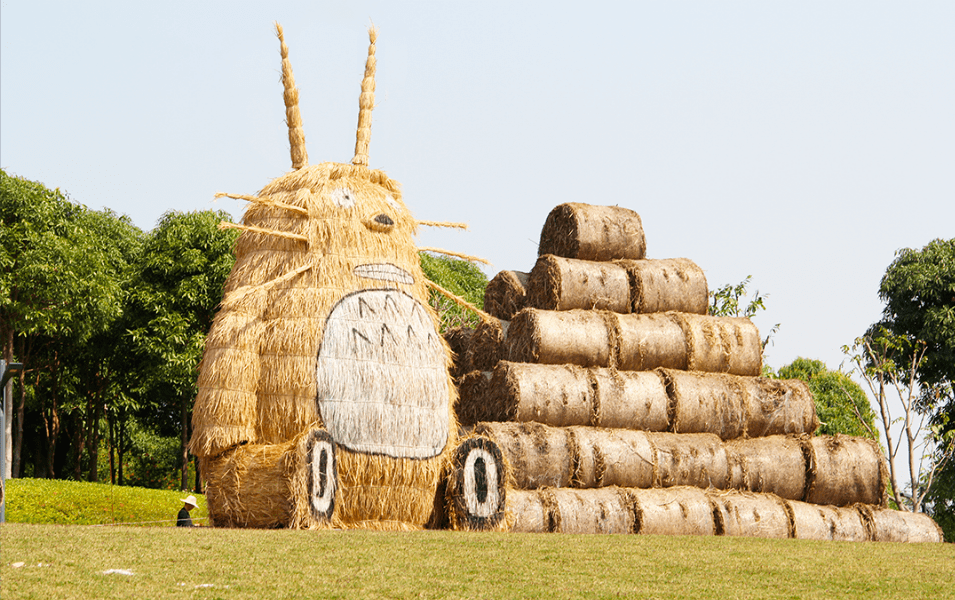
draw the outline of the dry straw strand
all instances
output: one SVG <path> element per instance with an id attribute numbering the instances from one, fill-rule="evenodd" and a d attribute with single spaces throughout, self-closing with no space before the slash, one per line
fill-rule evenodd
<path id="1" fill-rule="evenodd" d="M 225 221 L 219 223 L 219 229 L 235 229 L 279 237 L 308 243 L 308 237 L 303 235 L 287 232 L 273 230 L 254 226 L 238 224 Z"/>
<path id="2" fill-rule="evenodd" d="M 453 228 L 457 228 L 467 230 L 469 229 L 468 223 L 450 222 L 430 221 L 424 220 L 417 220 L 416 223 L 421 226 L 434 227 Z"/>
<path id="3" fill-rule="evenodd" d="M 238 200 L 243 200 L 265 206 L 273 207 L 282 209 L 297 213 L 305 216 L 309 215 L 307 209 L 267 198 L 256 196 L 218 192 L 213 197 L 218 198 L 225 197 Z"/>
<path id="4" fill-rule="evenodd" d="M 426 279 L 425 284 L 462 307 L 475 313 L 484 321 L 491 322 L 498 321 L 490 315 L 459 296 L 458 296 L 434 282 Z"/>
<path id="5" fill-rule="evenodd" d="M 355 155 L 352 161 L 352 165 L 368 167 L 369 159 L 368 155 L 371 133 L 372 111 L 374 107 L 375 77 L 376 68 L 375 47 L 378 30 L 372 25 L 369 29 L 369 45 L 364 76 L 361 85 L 360 104 L 356 141 Z"/>
<path id="6" fill-rule="evenodd" d="M 280 49 L 282 60 L 282 79 L 284 91 L 284 101 L 286 109 L 286 119 L 289 133 L 290 151 L 293 170 L 300 169 L 308 164 L 308 160 L 299 106 L 299 93 L 296 87 L 291 65 L 288 55 L 288 48 L 285 42 L 282 26 L 277 22 L 275 23 L 276 33 L 280 42 Z"/>
<path id="7" fill-rule="evenodd" d="M 285 282 L 302 273 L 314 267 L 313 263 L 309 263 L 262 284 L 255 286 L 246 286 L 237 290 L 228 296 L 222 303 L 223 308 L 233 308 L 240 302 L 251 294 L 258 291 L 263 291 Z"/>
<path id="8" fill-rule="evenodd" d="M 488 260 L 478 257 L 437 248 L 429 247 L 419 247 L 418 252 L 429 252 L 441 254 L 458 258 L 472 262 L 478 262 L 489 265 L 492 265 Z"/>

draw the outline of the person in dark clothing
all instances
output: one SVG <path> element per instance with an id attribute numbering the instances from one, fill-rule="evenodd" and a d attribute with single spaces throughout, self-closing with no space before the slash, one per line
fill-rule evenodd
<path id="1" fill-rule="evenodd" d="M 190 494 L 188 497 L 182 500 L 183 504 L 183 508 L 179 512 L 177 518 L 177 526 L 182 527 L 194 527 L 190 515 L 190 511 L 196 507 L 196 497 Z"/>

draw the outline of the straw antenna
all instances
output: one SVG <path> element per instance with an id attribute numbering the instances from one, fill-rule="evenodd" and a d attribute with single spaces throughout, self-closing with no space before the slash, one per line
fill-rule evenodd
<path id="1" fill-rule="evenodd" d="M 468 223 L 446 222 L 442 222 L 422 220 L 417 220 L 416 223 L 421 226 L 436 227 L 453 228 L 457 228 L 461 229 L 468 230 Z"/>
<path id="2" fill-rule="evenodd" d="M 498 320 L 461 297 L 453 293 L 434 282 L 425 278 L 425 284 L 433 289 L 440 294 L 467 310 L 471 311 L 480 317 L 483 321 L 493 323 L 497 322 Z"/>
<path id="3" fill-rule="evenodd" d="M 219 223 L 219 229 L 235 229 L 279 237 L 308 243 L 308 237 L 303 235 L 287 232 L 268 229 L 247 225 L 237 224 L 225 221 Z"/>
<path id="4" fill-rule="evenodd" d="M 214 197 L 217 198 L 225 197 L 239 200 L 243 200 L 265 206 L 273 207 L 308 216 L 307 209 L 262 197 L 228 193 L 221 192 L 217 192 Z"/>
<path id="5" fill-rule="evenodd" d="M 233 308 L 245 299 L 256 292 L 265 291 L 275 286 L 290 280 L 296 276 L 313 268 L 313 263 L 308 263 L 298 268 L 288 272 L 267 282 L 258 285 L 250 286 L 244 286 L 231 293 L 223 300 L 222 304 L 223 308 Z"/>
<path id="6" fill-rule="evenodd" d="M 482 258 L 432 247 L 418 247 L 419 252 L 430 252 L 454 257 L 473 262 L 478 262 L 489 265 L 492 264 L 487 260 Z"/>
<path id="7" fill-rule="evenodd" d="M 295 83 L 291 65 L 288 56 L 288 48 L 284 40 L 283 30 L 280 24 L 276 22 L 275 26 L 277 35 L 280 41 L 280 48 L 282 60 L 282 78 L 284 90 L 284 101 L 286 109 L 286 120 L 289 132 L 290 151 L 293 169 L 297 170 L 307 165 L 308 161 L 304 135 L 299 107 L 299 95 Z"/>
<path id="8" fill-rule="evenodd" d="M 374 107 L 375 75 L 376 70 L 375 45 L 377 37 L 377 29 L 372 25 L 369 29 L 369 37 L 370 41 L 366 63 L 364 77 L 361 84 L 360 105 L 355 153 L 352 164 L 358 166 L 368 166 L 369 162 L 368 154 L 371 134 L 372 111 Z"/>

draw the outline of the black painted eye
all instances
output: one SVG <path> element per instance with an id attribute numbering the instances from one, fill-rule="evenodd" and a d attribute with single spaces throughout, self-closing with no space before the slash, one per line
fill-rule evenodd
<path id="1" fill-rule="evenodd" d="M 374 221 L 382 225 L 387 226 L 393 226 L 394 224 L 393 220 L 385 214 L 380 214 L 374 217 Z"/>
<path id="2" fill-rule="evenodd" d="M 384 213 L 382 213 L 363 221 L 364 225 L 369 229 L 376 232 L 384 233 L 388 233 L 392 231 L 395 225 L 393 219 Z"/>

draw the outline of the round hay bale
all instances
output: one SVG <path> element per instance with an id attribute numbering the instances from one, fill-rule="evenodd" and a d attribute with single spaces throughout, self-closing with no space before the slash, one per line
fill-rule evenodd
<path id="1" fill-rule="evenodd" d="M 885 494 L 887 469 L 884 457 L 876 441 L 864 438 L 838 435 L 808 438 L 802 443 L 810 458 L 809 471 L 810 481 L 805 501 L 815 504 L 845 506 L 857 503 L 885 506 L 886 500 Z"/>
<path id="2" fill-rule="evenodd" d="M 727 489 L 733 485 L 729 461 L 725 448 L 717 435 L 703 433 L 695 434 L 647 433 L 646 436 L 654 447 L 656 460 L 656 474 L 654 487 L 694 486 L 700 488 L 714 487 L 720 489 Z"/>
<path id="3" fill-rule="evenodd" d="M 943 542 L 944 538 L 942 530 L 930 516 L 922 512 L 917 513 L 887 509 L 883 509 L 873 506 L 859 504 L 854 507 L 862 516 L 863 520 L 869 523 L 872 541 L 883 542 L 906 542 L 913 543 L 936 542 Z"/>
<path id="4" fill-rule="evenodd" d="M 743 435 L 746 430 L 746 416 L 743 403 L 743 391 L 734 377 L 717 374 L 707 374 L 667 369 L 661 369 L 670 401 L 671 430 L 676 433 L 714 433 L 724 440 L 734 439 Z"/>
<path id="5" fill-rule="evenodd" d="M 670 316 L 677 313 L 662 313 L 660 314 L 643 314 L 621 315 L 616 319 L 617 337 L 619 341 L 619 350 L 617 368 L 630 371 L 649 371 L 659 367 L 675 369 L 688 369 L 688 348 L 685 336 L 679 324 Z"/>
<path id="6" fill-rule="evenodd" d="M 509 321 L 491 320 L 484 320 L 476 327 L 471 337 L 470 344 L 467 354 L 467 361 L 473 369 L 484 371 L 492 371 L 499 360 L 506 358 L 506 348 L 505 343 L 509 326 Z"/>
<path id="7" fill-rule="evenodd" d="M 749 437 L 758 437 L 783 434 L 812 434 L 818 426 L 818 419 L 813 398 L 808 386 L 805 382 L 796 379 L 782 380 L 759 377 L 754 378 L 740 377 L 735 380 L 744 392 L 742 397 L 746 418 L 746 432 Z"/>
<path id="8" fill-rule="evenodd" d="M 553 531 L 552 526 L 552 507 L 541 495 L 541 490 L 521 490 L 515 489 L 507 491 L 506 504 L 507 522 L 510 523 L 510 531 L 522 533 L 545 533 Z"/>
<path id="9" fill-rule="evenodd" d="M 801 500 L 805 497 L 807 481 L 807 464 L 803 445 L 799 438 L 791 436 L 770 436 L 772 437 L 743 439 L 726 443 L 726 450 L 741 466 L 743 480 L 740 487 L 751 492 L 770 493 L 786 499 Z"/>
<path id="10" fill-rule="evenodd" d="M 669 313 L 682 328 L 686 342 L 688 358 L 687 365 L 688 370 L 755 376 L 760 375 L 762 366 L 762 347 L 758 329 L 748 318 L 718 317 L 673 312 Z"/>
<path id="11" fill-rule="evenodd" d="M 576 452 L 576 457 L 572 487 L 591 488 L 612 486 L 646 488 L 654 486 L 656 458 L 654 448 L 645 432 L 619 429 L 601 429 L 589 427 L 571 427 L 567 429 L 574 440 L 572 446 Z"/>
<path id="12" fill-rule="evenodd" d="M 716 535 L 713 509 L 704 491 L 698 488 L 688 487 L 673 487 L 664 489 L 634 489 L 629 491 L 634 499 L 636 519 L 634 529 L 634 533 L 656 535 Z"/>
<path id="13" fill-rule="evenodd" d="M 723 492 L 710 491 L 705 492 L 711 503 L 718 535 L 741 537 L 755 537 L 775 539 L 782 539 L 790 537 L 790 518 L 786 507 L 781 499 L 773 495 L 736 492 Z"/>
<path id="14" fill-rule="evenodd" d="M 827 541 L 870 541 L 870 535 L 859 512 L 851 508 L 842 508 L 831 506 L 825 506 L 795 501 L 788 501 L 793 523 L 793 537 L 797 539 Z"/>
<path id="15" fill-rule="evenodd" d="M 572 478 L 574 455 L 571 446 L 571 441 L 566 429 L 549 427 L 534 423 L 516 423 L 482 422 L 475 426 L 474 433 L 488 437 L 500 447 L 506 462 L 510 465 L 515 487 L 522 489 L 534 489 L 544 487 L 570 487 Z"/>
<path id="16" fill-rule="evenodd" d="M 467 360 L 467 351 L 470 345 L 471 339 L 474 332 L 474 328 L 461 326 L 447 330 L 442 334 L 452 353 L 452 359 L 451 376 L 456 382 L 462 377 L 473 370 L 470 364 Z"/>
<path id="17" fill-rule="evenodd" d="M 527 308 L 517 314 L 511 322 L 507 338 L 507 351 L 508 361 L 548 364 L 574 364 L 582 366 L 609 366 L 616 350 L 607 320 L 602 313 L 582 310 L 560 311 L 545 311 Z"/>
<path id="18" fill-rule="evenodd" d="M 499 447 L 490 439 L 480 436 L 473 436 L 464 439 L 452 455 L 452 469 L 447 487 L 448 511 L 452 526 L 455 530 L 472 531 L 494 531 L 507 529 L 505 514 L 507 473 L 503 456 Z"/>
<path id="19" fill-rule="evenodd" d="M 630 286 L 627 271 L 624 267 L 611 262 L 597 262 L 564 258 L 548 254 L 539 257 L 530 274 L 527 290 L 527 306 L 548 310 L 568 310 L 573 309 L 596 310 L 608 310 L 619 313 L 630 313 Z"/>
<path id="20" fill-rule="evenodd" d="M 518 271 L 501 271 L 490 280 L 485 290 L 483 308 L 488 313 L 497 318 L 507 321 L 511 320 L 516 314 L 526 306 L 526 290 L 530 274 Z"/>
<path id="21" fill-rule="evenodd" d="M 595 368 L 588 370 L 595 385 L 597 419 L 594 425 L 601 427 L 653 431 L 665 431 L 669 428 L 668 406 L 669 402 L 663 380 L 656 371 L 620 371 L 608 369 Z"/>
<path id="22" fill-rule="evenodd" d="M 629 282 L 631 303 L 630 312 L 637 313 L 651 313 L 673 311 L 698 314 L 707 314 L 708 308 L 709 291 L 703 270 L 692 261 L 685 258 L 666 259 L 623 260 L 616 262 L 627 271 Z"/>
<path id="23" fill-rule="evenodd" d="M 557 525 L 555 531 L 562 533 L 577 534 L 628 534 L 634 532 L 634 514 L 631 496 L 625 491 L 618 488 L 603 488 L 586 490 L 564 489 L 551 489 L 556 505 L 556 514 L 552 521 Z"/>
<path id="24" fill-rule="evenodd" d="M 490 384 L 492 373 L 488 371 L 479 371 L 475 370 L 462 377 L 458 386 L 459 392 L 459 398 L 455 408 L 457 416 L 461 425 L 469 426 L 481 421 L 498 421 L 507 420 L 506 414 L 503 407 L 493 402 L 495 394 L 491 393 Z"/>
<path id="25" fill-rule="evenodd" d="M 646 244 L 641 219 L 637 213 L 629 209 L 616 206 L 598 206 L 580 203 L 565 203 L 554 208 L 549 214 L 541 231 L 539 255 L 552 254 L 563 257 L 599 261 L 607 261 L 615 259 L 641 259 L 645 256 Z"/>
<path id="26" fill-rule="evenodd" d="M 591 424 L 594 418 L 594 393 L 588 370 L 574 365 L 541 365 L 500 361 L 495 369 L 490 388 L 494 399 L 487 403 L 500 407 L 501 418 L 489 418 L 484 420 L 511 420 L 521 422 L 536 422 L 556 427 Z"/>

